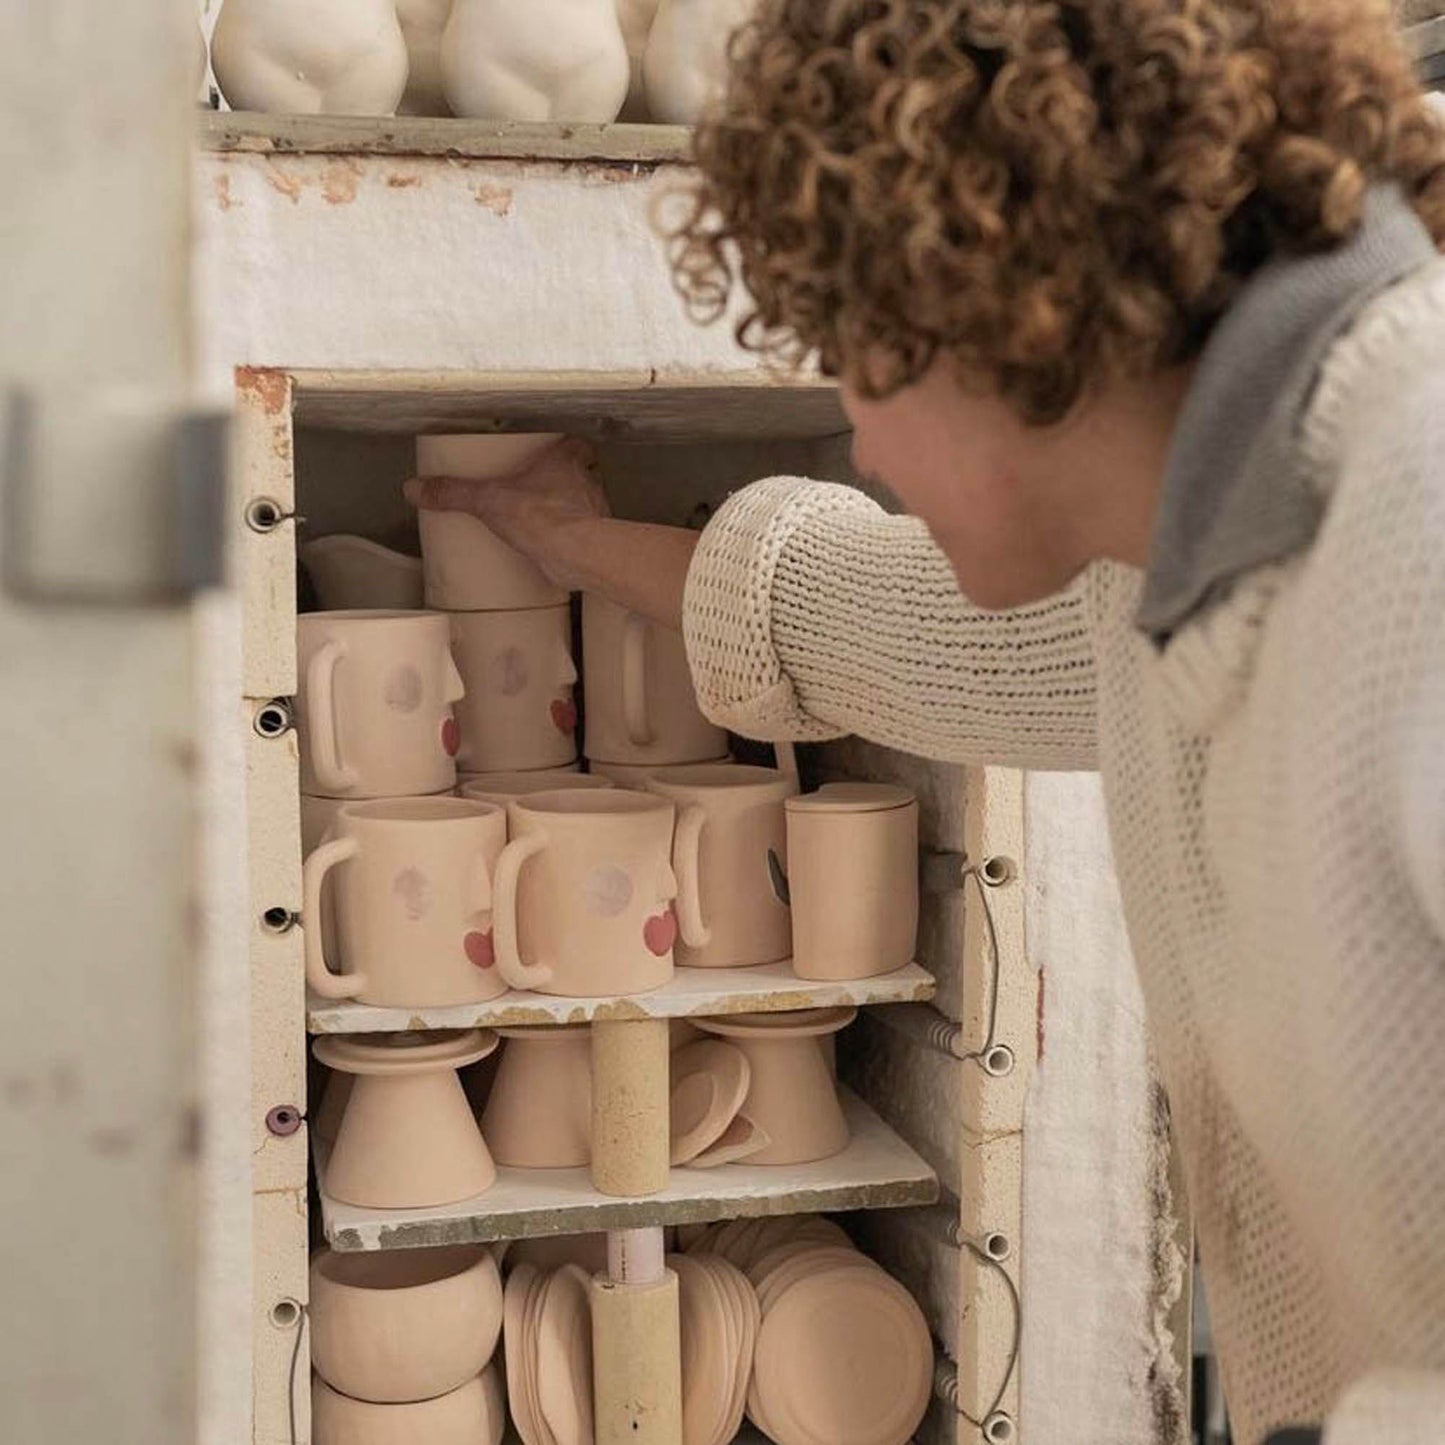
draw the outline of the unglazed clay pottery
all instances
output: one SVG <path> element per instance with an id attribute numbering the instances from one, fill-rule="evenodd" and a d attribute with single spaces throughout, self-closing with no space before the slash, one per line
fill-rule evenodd
<path id="1" fill-rule="evenodd" d="M 451 611 L 504 610 L 557 606 L 567 602 L 567 592 L 552 585 L 534 564 L 499 538 L 477 518 L 467 513 L 424 509 L 418 512 L 427 606 Z M 423 436 L 417 438 L 417 467 L 420 475 L 485 479 L 503 477 L 520 469 L 560 439 L 557 433 Z"/>
<path id="2" fill-rule="evenodd" d="M 721 1134 L 706 1148 L 700 1151 L 687 1161 L 687 1167 L 702 1169 L 718 1167 L 724 1164 L 748 1160 L 762 1153 L 771 1143 L 770 1136 L 745 1113 L 740 1112 L 731 1119 Z"/>
<path id="3" fill-rule="evenodd" d="M 508 1397 L 513 1421 L 525 1445 L 542 1445 L 543 1438 L 538 1418 L 540 1411 L 534 1399 L 529 1378 L 532 1362 L 528 1336 L 529 1308 L 545 1284 L 548 1275 L 523 1262 L 512 1270 L 506 1282 L 504 1297 L 504 1351 Z"/>
<path id="4" fill-rule="evenodd" d="M 672 1255 L 666 1261 L 678 1276 L 680 1348 L 683 1396 L 682 1445 L 716 1445 L 731 1405 L 736 1366 L 728 1323 L 727 1302 L 710 1266 L 700 1256 Z"/>
<path id="5" fill-rule="evenodd" d="M 682 931 L 676 962 L 694 967 L 740 967 L 775 962 L 788 957 L 791 949 L 791 915 L 779 889 L 779 879 L 786 876 L 786 828 L 783 801 L 798 792 L 797 781 L 776 770 L 728 763 L 659 768 L 648 777 L 647 788 L 671 799 L 679 811 L 672 859 L 678 883 L 678 913 Z"/>
<path id="6" fill-rule="evenodd" d="M 465 696 L 455 709 L 460 727 L 459 764 L 471 772 L 561 767 L 576 759 L 576 711 L 573 692 L 577 674 L 572 658 L 570 608 L 566 605 L 513 611 L 449 612 L 453 652 L 465 686 Z"/>
<path id="7" fill-rule="evenodd" d="M 788 885 L 792 906 L 794 971 L 801 977 L 824 980 L 856 979 L 889 973 L 910 963 L 915 952 L 918 921 L 918 804 L 913 794 L 902 788 L 878 784 L 837 783 L 787 801 Z"/>
<path id="8" fill-rule="evenodd" d="M 461 797 L 494 803 L 504 806 L 514 798 L 539 792 L 572 789 L 609 788 L 614 786 L 610 779 L 561 768 L 470 775 L 459 783 L 457 791 Z"/>
<path id="9" fill-rule="evenodd" d="M 319 1106 L 313 1111 L 308 1111 L 308 1123 L 311 1135 L 329 1148 L 334 1146 L 344 1114 L 354 1080 L 352 1075 L 333 1071 L 325 1071 Z"/>
<path id="10" fill-rule="evenodd" d="M 321 607 L 330 610 L 419 610 L 423 607 L 422 559 L 389 549 L 365 537 L 343 534 L 335 534 L 306 542 L 298 548 L 298 555 L 310 578 Z"/>
<path id="11" fill-rule="evenodd" d="M 705 1039 L 684 1045 L 672 1053 L 670 1062 L 671 1084 L 670 1114 L 671 1136 L 670 1161 L 674 1166 L 685 1164 L 718 1142 L 741 1108 L 750 1084 L 750 1068 L 745 1054 L 736 1046 L 717 1039 Z"/>
<path id="12" fill-rule="evenodd" d="M 557 1445 L 593 1445 L 593 1401 L 590 1276 L 576 1265 L 567 1264 L 555 1271 L 549 1278 L 539 1311 L 535 1340 L 537 1390 L 542 1418 Z"/>
<path id="13" fill-rule="evenodd" d="M 504 1040 L 496 1075 L 480 1124 L 496 1161 L 502 1165 L 532 1168 L 579 1167 L 590 1162 L 591 1079 L 590 1028 L 586 1026 L 543 1026 L 497 1029 Z"/>
<path id="14" fill-rule="evenodd" d="M 722 95 L 727 77 L 727 46 L 732 33 L 753 14 L 757 0 L 662 0 L 650 30 L 643 60 L 643 75 L 648 113 L 655 122 L 694 125 Z"/>
<path id="15" fill-rule="evenodd" d="M 312 1365 L 325 1382 L 349 1397 L 375 1402 L 402 1402 L 428 1399 L 460 1388 L 479 1374 L 490 1361 L 502 1328 L 503 1294 L 498 1266 L 486 1246 L 449 1247 L 337 1254 L 322 1248 L 313 1259 L 310 1272 L 309 1322 Z"/>
<path id="16" fill-rule="evenodd" d="M 617 13 L 629 59 L 630 78 L 626 100 L 618 119 L 627 122 L 642 122 L 649 119 L 643 72 L 643 59 L 649 35 L 658 7 L 659 0 L 616 0 Z"/>
<path id="17" fill-rule="evenodd" d="M 698 708 L 682 636 L 597 595 L 588 593 L 583 598 L 583 653 L 587 703 L 586 757 L 607 762 L 656 765 L 685 763 L 719 758 L 727 754 L 727 733 L 707 721 Z"/>
<path id="18" fill-rule="evenodd" d="M 576 997 L 638 993 L 659 987 L 672 977 L 676 921 L 672 905 L 676 890 L 670 859 L 674 807 L 665 798 L 621 789 L 590 789 L 535 794 L 513 800 L 508 807 L 510 838 L 496 869 L 494 912 L 498 963 L 511 986 Z"/>
<path id="19" fill-rule="evenodd" d="M 211 57 L 217 83 L 232 109 L 294 114 L 387 115 L 393 114 L 406 86 L 409 58 L 393 0 L 225 0 L 212 36 Z"/>
<path id="20" fill-rule="evenodd" d="M 452 1033 L 369 1035 L 318 1038 L 312 1048 L 321 1063 L 356 1076 L 336 1141 L 324 1170 L 324 1191 L 339 1202 L 373 1208 L 427 1208 L 468 1199 L 485 1191 L 495 1181 L 495 1168 L 455 1071 L 488 1055 L 498 1044 L 496 1036 L 480 1029 Z"/>
<path id="21" fill-rule="evenodd" d="M 452 660 L 448 620 L 444 614 L 421 611 L 351 610 L 302 614 L 298 619 L 298 689 L 296 722 L 301 756 L 302 793 L 355 799 L 439 793 L 454 788 L 460 736 L 452 705 L 462 697 L 462 679 Z"/>
<path id="22" fill-rule="evenodd" d="M 457 0 L 443 38 L 441 64 L 444 91 L 456 115 L 498 120 L 608 122 L 616 118 L 627 93 L 629 76 L 628 58 L 613 0 L 539 0 L 522 7 L 505 0 Z"/>
<path id="23" fill-rule="evenodd" d="M 441 39 L 452 9 L 452 0 L 396 0 L 396 9 L 408 53 L 409 68 L 406 88 L 398 108 L 398 113 L 408 115 L 443 116 L 450 114 L 441 82 L 440 65 Z"/>
<path id="24" fill-rule="evenodd" d="M 382 1006 L 416 1008 L 480 1002 L 504 992 L 507 984 L 494 966 L 492 911 L 493 872 L 506 842 L 506 813 L 496 805 L 444 796 L 343 804 L 331 826 L 330 837 L 308 855 L 303 868 L 303 919 L 321 918 L 324 883 L 331 874 L 338 955 L 328 960 L 325 927 L 304 931 L 307 983 L 320 997 L 351 998 Z"/>
<path id="25" fill-rule="evenodd" d="M 736 1044 L 748 1058 L 751 1072 L 749 1091 L 740 1110 L 769 1136 L 768 1146 L 749 1157 L 752 1164 L 793 1164 L 829 1157 L 847 1147 L 850 1135 L 833 1082 L 816 1038 L 847 1026 L 856 1016 L 856 1008 L 844 1006 L 698 1020 L 701 1027 Z"/>
<path id="26" fill-rule="evenodd" d="M 645 791 L 653 773 L 665 764 L 633 764 L 611 763 L 604 760 L 588 759 L 589 775 L 605 777 L 621 787 Z M 715 759 L 704 760 L 708 765 L 719 766 L 732 764 L 733 760 L 726 755 Z"/>
<path id="27" fill-rule="evenodd" d="M 449 1393 L 411 1403 L 378 1404 L 353 1399 L 333 1389 L 317 1375 L 312 1382 L 312 1445 L 459 1445 L 500 1445 L 506 1429 L 506 1404 L 500 1369 L 492 1363 L 478 1376 Z"/>
<path id="28" fill-rule="evenodd" d="M 533 1237 L 512 1242 L 506 1259 L 509 1268 L 525 1263 L 537 1269 L 549 1272 L 569 1263 L 577 1265 L 589 1275 L 605 1272 L 607 1268 L 607 1237 L 603 1232 L 578 1235 Z"/>

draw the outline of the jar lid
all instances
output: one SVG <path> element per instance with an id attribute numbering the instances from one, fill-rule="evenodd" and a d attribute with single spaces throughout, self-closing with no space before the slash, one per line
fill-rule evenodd
<path id="1" fill-rule="evenodd" d="M 811 812 L 826 811 L 849 812 L 876 812 L 904 807 L 916 801 L 915 795 L 908 789 L 896 785 L 859 782 L 839 782 L 826 784 L 815 792 L 789 798 L 784 802 L 788 812 Z"/>

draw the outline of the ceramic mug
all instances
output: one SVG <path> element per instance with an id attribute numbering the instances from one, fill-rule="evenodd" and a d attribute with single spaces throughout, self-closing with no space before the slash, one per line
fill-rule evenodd
<path id="1" fill-rule="evenodd" d="M 606 762 L 663 765 L 718 759 L 727 753 L 727 733 L 708 722 L 699 710 L 682 636 L 594 594 L 584 594 L 582 611 L 583 653 L 587 703 L 586 756 Z"/>
<path id="2" fill-rule="evenodd" d="M 365 537 L 345 534 L 333 534 L 301 544 L 297 552 L 310 578 L 320 605 L 326 609 L 390 609 L 415 610 L 423 608 L 422 559 L 390 549 Z"/>
<path id="3" fill-rule="evenodd" d="M 348 998 L 383 1006 L 417 1008 L 485 1001 L 505 991 L 506 984 L 494 966 L 492 932 L 493 872 L 506 841 L 506 816 L 496 805 L 446 796 L 345 803 L 332 823 L 331 836 L 308 855 L 303 866 L 303 919 L 325 919 L 321 893 L 328 874 L 336 867 L 334 911 L 339 973 L 329 970 L 326 927 L 304 929 L 307 982 L 314 993 L 327 998 Z"/>
<path id="4" fill-rule="evenodd" d="M 573 693 L 577 675 L 572 657 L 570 607 L 565 606 L 514 611 L 460 612 L 449 613 L 453 653 L 466 690 L 457 710 L 460 733 L 459 764 L 471 771 L 512 771 L 565 766 L 576 758 L 576 709 Z"/>
<path id="5" fill-rule="evenodd" d="M 451 656 L 448 622 L 444 614 L 421 611 L 363 610 L 307 613 L 298 617 L 298 681 L 297 720 L 303 793 L 356 799 L 437 793 L 455 787 L 459 732 L 452 705 L 462 698 L 464 684 Z"/>
<path id="6" fill-rule="evenodd" d="M 513 798 L 538 792 L 572 789 L 608 788 L 613 786 L 611 779 L 559 768 L 490 773 L 470 775 L 458 784 L 457 792 L 459 796 L 506 806 Z"/>
<path id="7" fill-rule="evenodd" d="M 422 508 L 418 515 L 427 606 L 450 611 L 509 610 L 555 606 L 567 603 L 568 594 L 550 583 L 534 564 L 499 538 L 477 518 L 467 513 Z M 417 438 L 417 465 L 419 474 L 492 479 L 516 471 L 557 440 L 558 434 L 423 436 Z"/>
<path id="8" fill-rule="evenodd" d="M 674 820 L 673 804 L 658 796 L 616 788 L 546 792 L 515 799 L 508 806 L 510 840 L 498 863 L 494 883 L 494 911 L 498 966 L 511 986 L 574 997 L 641 993 L 661 986 L 671 978 L 677 923 L 673 908 L 676 886 L 670 859 Z"/>
<path id="9" fill-rule="evenodd" d="M 725 763 L 660 768 L 651 773 L 646 788 L 670 799 L 679 808 L 672 859 L 678 886 L 677 909 L 682 930 L 676 962 L 699 967 L 742 967 L 781 961 L 791 952 L 791 916 L 784 898 L 787 860 L 784 801 L 798 792 L 797 780 L 774 769 Z"/>
<path id="10" fill-rule="evenodd" d="M 786 800 L 788 880 L 792 911 L 794 971 L 799 977 L 822 980 L 860 979 L 889 973 L 911 962 L 916 948 L 918 920 L 918 805 L 915 796 L 904 788 L 877 784 L 841 783 L 827 785 L 815 792 Z"/>
<path id="11" fill-rule="evenodd" d="M 607 778 L 619 787 L 646 791 L 649 779 L 656 770 L 667 764 L 629 764 L 613 763 L 602 760 L 588 759 L 589 775 Z M 725 755 L 700 761 L 710 765 L 726 765 L 734 761 L 730 756 Z"/>

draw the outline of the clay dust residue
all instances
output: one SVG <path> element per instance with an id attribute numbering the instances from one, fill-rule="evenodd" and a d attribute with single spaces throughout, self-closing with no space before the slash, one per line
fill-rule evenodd
<path id="1" fill-rule="evenodd" d="M 277 416 L 287 408 L 289 388 L 287 376 L 283 371 L 243 366 L 236 368 L 235 375 L 237 390 L 250 396 L 259 402 L 266 415 Z"/>
<path id="2" fill-rule="evenodd" d="M 391 189 L 403 189 L 420 187 L 422 183 L 422 176 L 417 173 L 404 173 L 399 172 L 389 174 L 386 179 L 386 186 Z"/>
<path id="3" fill-rule="evenodd" d="M 218 209 L 224 212 L 240 205 L 240 201 L 232 197 L 230 186 L 230 174 L 218 174 L 212 178 L 212 189 Z"/>
<path id="4" fill-rule="evenodd" d="M 490 182 L 483 181 L 473 185 L 472 192 L 476 202 L 501 218 L 511 213 L 513 202 L 513 192 L 510 187 Z"/>
<path id="5" fill-rule="evenodd" d="M 323 168 L 321 175 L 321 190 L 324 200 L 331 205 L 349 204 L 355 200 L 361 179 L 361 166 L 351 159 L 339 158 L 328 162 Z"/>
<path id="6" fill-rule="evenodd" d="M 279 194 L 285 197 L 294 204 L 298 204 L 305 183 L 302 177 L 281 167 L 273 159 L 268 159 L 265 164 L 264 174 L 267 183 Z"/>

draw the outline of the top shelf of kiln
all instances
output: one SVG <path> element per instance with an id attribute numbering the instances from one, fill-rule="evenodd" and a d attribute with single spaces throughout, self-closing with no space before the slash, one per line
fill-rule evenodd
<path id="1" fill-rule="evenodd" d="M 322 1034 L 540 1025 L 626 1019 L 701 1017 L 757 1012 L 772 1012 L 848 1004 L 863 1005 L 923 1001 L 934 996 L 935 978 L 916 963 L 880 977 L 837 982 L 819 982 L 797 978 L 786 963 L 743 969 L 679 968 L 670 983 L 648 994 L 608 998 L 568 998 L 514 990 L 484 1003 L 417 1009 L 385 1008 L 348 1001 L 329 1001 L 308 995 L 307 1023 L 310 1033 Z"/>

